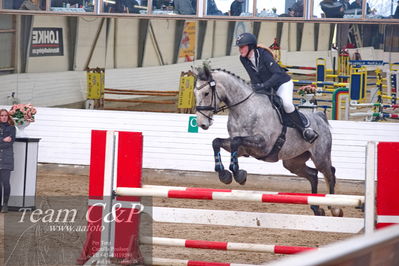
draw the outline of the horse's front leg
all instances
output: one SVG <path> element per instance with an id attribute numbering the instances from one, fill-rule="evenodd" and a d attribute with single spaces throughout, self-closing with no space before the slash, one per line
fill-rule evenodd
<path id="1" fill-rule="evenodd" d="M 246 181 L 247 177 L 247 173 L 245 170 L 239 169 L 238 157 L 243 155 L 245 149 L 256 150 L 257 157 L 261 157 L 266 155 L 265 150 L 266 144 L 265 139 L 261 136 L 248 136 L 246 137 L 236 137 L 232 138 L 230 146 L 231 150 L 231 159 L 229 168 L 233 173 L 234 178 L 237 183 L 244 185 Z"/>
<path id="2" fill-rule="evenodd" d="M 215 171 L 218 172 L 220 181 L 226 184 L 230 184 L 232 181 L 232 177 L 231 173 L 227 170 L 225 170 L 221 159 L 220 150 L 221 147 L 228 151 L 230 151 L 230 140 L 229 138 L 227 139 L 217 138 L 213 140 L 212 145 L 214 152 L 215 167 Z"/>

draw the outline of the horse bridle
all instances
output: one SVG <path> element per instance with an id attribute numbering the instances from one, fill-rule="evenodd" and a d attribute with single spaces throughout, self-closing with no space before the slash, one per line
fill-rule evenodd
<path id="1" fill-rule="evenodd" d="M 244 102 L 251 97 L 254 93 L 254 92 L 250 93 L 247 97 L 240 101 L 234 104 L 230 105 L 225 105 L 221 107 L 217 108 L 216 97 L 220 101 L 222 100 L 221 99 L 217 93 L 216 88 L 216 82 L 212 79 L 198 88 L 196 90 L 200 90 L 209 85 L 210 86 L 212 95 L 211 96 L 211 104 L 207 106 L 196 106 L 196 111 L 198 112 L 209 119 L 209 120 L 213 120 L 214 119 L 202 112 L 203 111 L 213 111 L 213 114 L 216 114 L 220 112 L 238 105 Z"/>
<path id="2" fill-rule="evenodd" d="M 216 91 L 216 83 L 214 80 L 210 80 L 199 87 L 198 90 L 200 90 L 209 85 L 211 89 L 211 104 L 207 106 L 196 106 L 196 111 L 200 113 L 204 116 L 211 120 L 213 119 L 209 116 L 203 113 L 202 111 L 211 111 L 215 114 L 219 111 L 217 107 L 216 100 L 216 96 L 220 101 L 220 98 Z"/>

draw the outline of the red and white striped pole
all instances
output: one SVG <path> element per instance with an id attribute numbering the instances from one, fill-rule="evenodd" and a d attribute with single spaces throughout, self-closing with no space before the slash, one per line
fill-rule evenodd
<path id="1" fill-rule="evenodd" d="M 138 248 L 138 233 L 140 221 L 139 211 L 141 210 L 140 199 L 136 197 L 118 197 L 114 198 L 113 191 L 117 186 L 141 187 L 142 157 L 142 153 L 143 137 L 141 133 L 93 130 L 91 141 L 90 175 L 89 180 L 89 205 L 86 217 L 88 221 L 88 227 L 95 230 L 88 230 L 85 244 L 80 257 L 77 261 L 78 264 L 84 264 L 91 260 L 107 260 L 110 256 L 124 261 L 134 260 L 140 256 Z"/>
<path id="2" fill-rule="evenodd" d="M 218 192 L 210 190 L 164 190 L 145 188 L 117 187 L 115 191 L 116 195 L 127 196 L 144 196 L 168 198 L 194 199 L 205 200 L 223 200 L 230 201 L 235 200 L 255 202 L 272 203 L 319 205 L 350 206 L 358 207 L 362 205 L 362 200 L 358 198 L 323 197 L 313 196 L 291 195 L 279 195 L 244 192 L 239 193 L 229 192 Z"/>
<path id="3" fill-rule="evenodd" d="M 263 252 L 277 254 L 294 254 L 305 251 L 313 250 L 317 249 L 312 247 L 292 246 L 270 245 L 250 243 L 223 242 L 219 241 L 192 240 L 170 238 L 152 237 L 140 237 L 140 243 L 144 244 L 166 246 L 181 247 L 202 249 L 223 250 L 234 251 L 257 252 Z"/>
<path id="4" fill-rule="evenodd" d="M 149 265 L 170 266 L 256 266 L 253 264 L 244 264 L 230 263 L 210 262 L 203 261 L 185 260 L 174 259 L 162 258 L 146 258 L 145 263 L 145 265 Z"/>
<path id="5" fill-rule="evenodd" d="M 364 203 L 365 196 L 359 195 L 354 195 L 332 194 L 324 194 L 304 193 L 300 193 L 280 192 L 268 191 L 246 190 L 224 189 L 203 188 L 201 187 L 191 187 L 169 186 L 147 185 L 142 185 L 142 188 L 160 190 L 176 190 L 193 191 L 197 191 L 220 192 L 231 192 L 234 194 L 246 193 L 259 194 L 281 195 L 298 196 L 307 196 L 322 197 L 343 198 L 347 198 L 358 199 Z"/>

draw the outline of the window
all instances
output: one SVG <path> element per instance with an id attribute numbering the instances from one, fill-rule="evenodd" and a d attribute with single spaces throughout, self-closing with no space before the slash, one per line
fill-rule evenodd
<path id="1" fill-rule="evenodd" d="M 361 19 L 362 17 L 362 4 L 363 0 L 351 0 L 353 1 L 345 0 L 315 0 L 313 8 L 313 16 L 317 18 L 330 18 Z"/>
<path id="2" fill-rule="evenodd" d="M 146 0 L 103 0 L 102 11 L 106 13 L 117 13 L 138 14 L 145 14 L 147 13 L 147 9 L 148 1 Z"/>
<path id="3" fill-rule="evenodd" d="M 257 1 L 257 16 L 262 17 L 303 17 L 304 11 L 304 5 L 303 0 L 299 0 L 297 1 L 293 0 L 289 1 L 269 0 L 265 0 L 263 1 Z"/>
<path id="4" fill-rule="evenodd" d="M 232 1 L 233 0 L 205 0 L 206 6 L 205 11 L 204 13 L 209 16 L 225 16 L 229 15 L 230 6 Z"/>
<path id="5" fill-rule="evenodd" d="M 13 73 L 15 69 L 15 45 L 14 47 L 15 39 L 15 20 L 14 16 L 10 15 L 0 15 L 0 74 L 6 74 Z"/>
<path id="6" fill-rule="evenodd" d="M 82 13 L 87 12 L 94 12 L 94 4 L 95 0 L 51 0 L 50 7 L 50 11 L 63 12 L 78 12 Z"/>
<path id="7" fill-rule="evenodd" d="M 369 18 L 374 18 L 378 19 L 383 18 L 399 18 L 399 1 L 373 0 L 368 0 L 367 3 L 367 7 L 368 11 L 366 16 Z M 395 15 L 396 12 L 396 17 Z"/>
<path id="8" fill-rule="evenodd" d="M 4 10 L 5 9 L 25 10 L 39 11 L 42 10 L 46 10 L 46 1 L 44 0 L 3 0 L 2 2 Z"/>
<path id="9" fill-rule="evenodd" d="M 195 0 L 175 0 L 173 1 L 174 7 L 174 13 L 181 15 L 196 15 L 197 7 L 197 1 Z"/>
<path id="10" fill-rule="evenodd" d="M 231 16 L 252 16 L 253 12 L 253 0 L 230 0 L 226 6 L 229 8 L 225 10 L 227 10 L 227 14 Z"/>
<path id="11" fill-rule="evenodd" d="M 157 15 L 172 15 L 177 13 L 177 10 L 175 10 L 174 0 L 153 0 L 152 14 Z M 196 2 L 195 0 L 191 0 L 187 2 L 188 6 L 190 9 L 190 13 L 196 13 Z"/>

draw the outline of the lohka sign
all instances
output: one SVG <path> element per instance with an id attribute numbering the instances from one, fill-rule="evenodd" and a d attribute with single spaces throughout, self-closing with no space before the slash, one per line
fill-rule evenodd
<path id="1" fill-rule="evenodd" d="M 63 33 L 62 28 L 33 28 L 32 31 L 31 44 L 30 55 L 31 57 L 44 56 L 64 56 L 63 41 Z"/>

